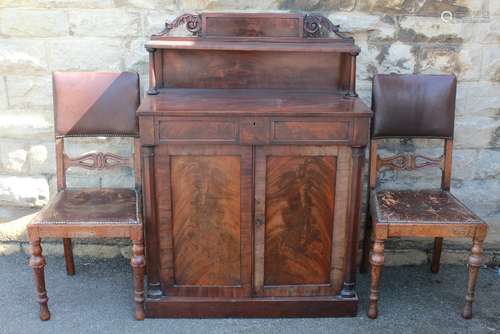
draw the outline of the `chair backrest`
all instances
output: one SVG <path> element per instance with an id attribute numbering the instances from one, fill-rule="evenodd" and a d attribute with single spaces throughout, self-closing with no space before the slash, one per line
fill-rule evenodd
<path id="1" fill-rule="evenodd" d="M 372 101 L 372 107 L 374 114 L 372 125 L 372 135 L 370 155 L 370 188 L 375 189 L 378 170 L 384 168 L 403 170 L 414 170 L 427 167 L 439 167 L 442 172 L 441 189 L 450 190 L 455 107 L 456 91 L 456 78 L 452 75 L 391 75 L 376 75 L 373 80 Z M 405 153 L 382 158 L 377 155 L 377 140 L 385 138 L 431 138 L 444 139 L 444 154 L 439 157 L 431 157 L 410 153 Z"/>
<path id="2" fill-rule="evenodd" d="M 71 167 L 79 167 L 92 170 L 101 170 L 127 166 L 134 170 L 136 188 L 140 186 L 139 155 L 138 124 L 136 114 L 140 99 L 139 77 L 137 73 L 125 72 L 54 72 L 53 78 L 54 117 L 56 144 L 56 162 L 58 190 L 64 189 L 66 185 L 66 170 Z M 94 152 L 71 158 L 64 153 L 64 137 L 134 137 L 134 154 L 130 157 L 123 157 L 112 153 Z"/>

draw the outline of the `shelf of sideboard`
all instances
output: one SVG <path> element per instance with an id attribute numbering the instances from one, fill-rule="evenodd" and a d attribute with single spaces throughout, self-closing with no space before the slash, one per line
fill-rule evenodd
<path id="1" fill-rule="evenodd" d="M 360 50 L 351 40 L 344 41 L 328 39 L 295 41 L 291 40 L 284 42 L 256 41 L 248 40 L 239 41 L 227 39 L 220 39 L 212 38 L 208 39 L 186 38 L 172 38 L 153 40 L 149 41 L 145 44 L 146 48 L 161 49 L 175 49 L 198 50 L 213 50 L 236 51 L 263 51 L 286 52 L 333 52 L 354 54 L 358 54 Z"/>
<path id="2" fill-rule="evenodd" d="M 249 116 L 324 116 L 347 117 L 371 117 L 371 110 L 362 100 L 356 97 L 347 97 L 343 93 L 323 90 L 246 89 L 206 89 L 184 88 L 169 88 L 160 90 L 158 95 L 146 95 L 138 110 L 138 115 L 187 116 L 204 116 L 208 114 L 216 116 L 220 115 Z"/>

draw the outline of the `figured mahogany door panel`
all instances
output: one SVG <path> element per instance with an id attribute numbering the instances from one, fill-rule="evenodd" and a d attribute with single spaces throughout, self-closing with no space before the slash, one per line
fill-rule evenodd
<path id="1" fill-rule="evenodd" d="M 215 285 L 236 285 L 240 284 L 240 192 L 240 156 L 171 156 L 172 215 L 173 225 L 174 255 L 174 279 L 176 285 L 202 285 L 206 286 Z"/>
<path id="2" fill-rule="evenodd" d="M 344 179 L 349 177 L 347 154 L 344 148 L 331 146 L 327 147 L 311 146 L 296 147 L 286 146 L 266 146 L 257 148 L 256 158 L 255 223 L 255 290 L 258 295 L 275 296 L 328 295 L 336 292 L 341 288 L 343 261 L 345 251 L 345 232 L 347 189 Z"/>
<path id="3" fill-rule="evenodd" d="M 251 194 L 252 166 L 251 147 L 238 146 L 176 145 L 160 145 L 157 158 L 158 201 L 160 257 L 160 275 L 163 290 L 167 295 L 190 296 L 215 296 L 232 297 L 249 295 L 251 279 Z"/>
<path id="4" fill-rule="evenodd" d="M 264 285 L 324 284 L 329 284 L 330 280 L 329 274 L 330 268 L 333 223 L 336 156 L 268 156 L 267 161 L 266 174 L 266 194 L 264 278 Z"/>

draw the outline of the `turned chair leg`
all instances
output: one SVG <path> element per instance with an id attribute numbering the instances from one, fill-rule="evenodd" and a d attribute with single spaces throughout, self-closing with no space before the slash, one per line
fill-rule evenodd
<path id="1" fill-rule="evenodd" d="M 135 316 L 136 320 L 144 320 L 145 316 L 144 307 L 144 275 L 145 271 L 144 250 L 143 239 L 133 240 L 131 264 L 133 272 L 134 290 Z"/>
<path id="2" fill-rule="evenodd" d="M 45 321 L 50 319 L 50 312 L 48 306 L 48 299 L 45 284 L 44 270 L 45 264 L 45 260 L 42 254 L 41 240 L 39 238 L 37 239 L 31 240 L 32 254 L 29 263 L 33 271 L 36 288 L 37 296 L 37 301 L 40 305 L 40 309 L 39 314 L 40 320 Z"/>
<path id="3" fill-rule="evenodd" d="M 372 319 L 377 318 L 378 314 L 378 306 L 377 306 L 379 295 L 379 285 L 381 270 L 383 266 L 384 262 L 384 240 L 376 239 L 373 246 L 373 249 L 370 261 L 371 265 L 371 286 L 369 300 L 368 317 Z"/>
<path id="4" fill-rule="evenodd" d="M 362 256 L 360 264 L 360 273 L 365 273 L 368 271 L 369 263 L 369 259 L 371 244 L 372 225 L 370 217 L 367 217 L 367 222 L 365 228 L 365 232 L 363 242 Z"/>
<path id="5" fill-rule="evenodd" d="M 67 275 L 71 276 L 75 275 L 75 267 L 74 263 L 72 246 L 72 242 L 71 238 L 63 238 L 64 250 L 64 254 L 66 266 Z"/>
<path id="6" fill-rule="evenodd" d="M 431 270 L 432 273 L 438 273 L 440 268 L 440 262 L 442 250 L 443 238 L 441 237 L 436 237 L 434 241 L 434 246 L 432 255 Z"/>
<path id="7" fill-rule="evenodd" d="M 468 267 L 469 275 L 467 289 L 466 297 L 465 298 L 466 300 L 462 316 L 466 319 L 472 318 L 472 303 L 474 302 L 475 294 L 475 289 L 480 267 L 481 263 L 482 244 L 481 240 L 474 239 L 472 248 L 471 253 L 468 260 Z"/>

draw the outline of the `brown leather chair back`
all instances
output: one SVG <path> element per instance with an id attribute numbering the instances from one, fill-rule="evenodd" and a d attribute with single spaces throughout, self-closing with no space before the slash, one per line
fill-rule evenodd
<path id="1" fill-rule="evenodd" d="M 456 89 L 456 77 L 452 75 L 400 75 L 392 74 L 388 75 L 380 74 L 375 76 L 373 81 L 372 104 L 374 115 L 372 129 L 372 138 L 406 137 L 453 138 Z"/>
<path id="2" fill-rule="evenodd" d="M 125 72 L 120 73 L 106 72 L 54 72 L 53 77 L 53 89 L 55 116 L 55 131 L 56 137 L 75 136 L 138 136 L 138 126 L 136 114 L 140 99 L 139 78 L 137 73 Z"/>

